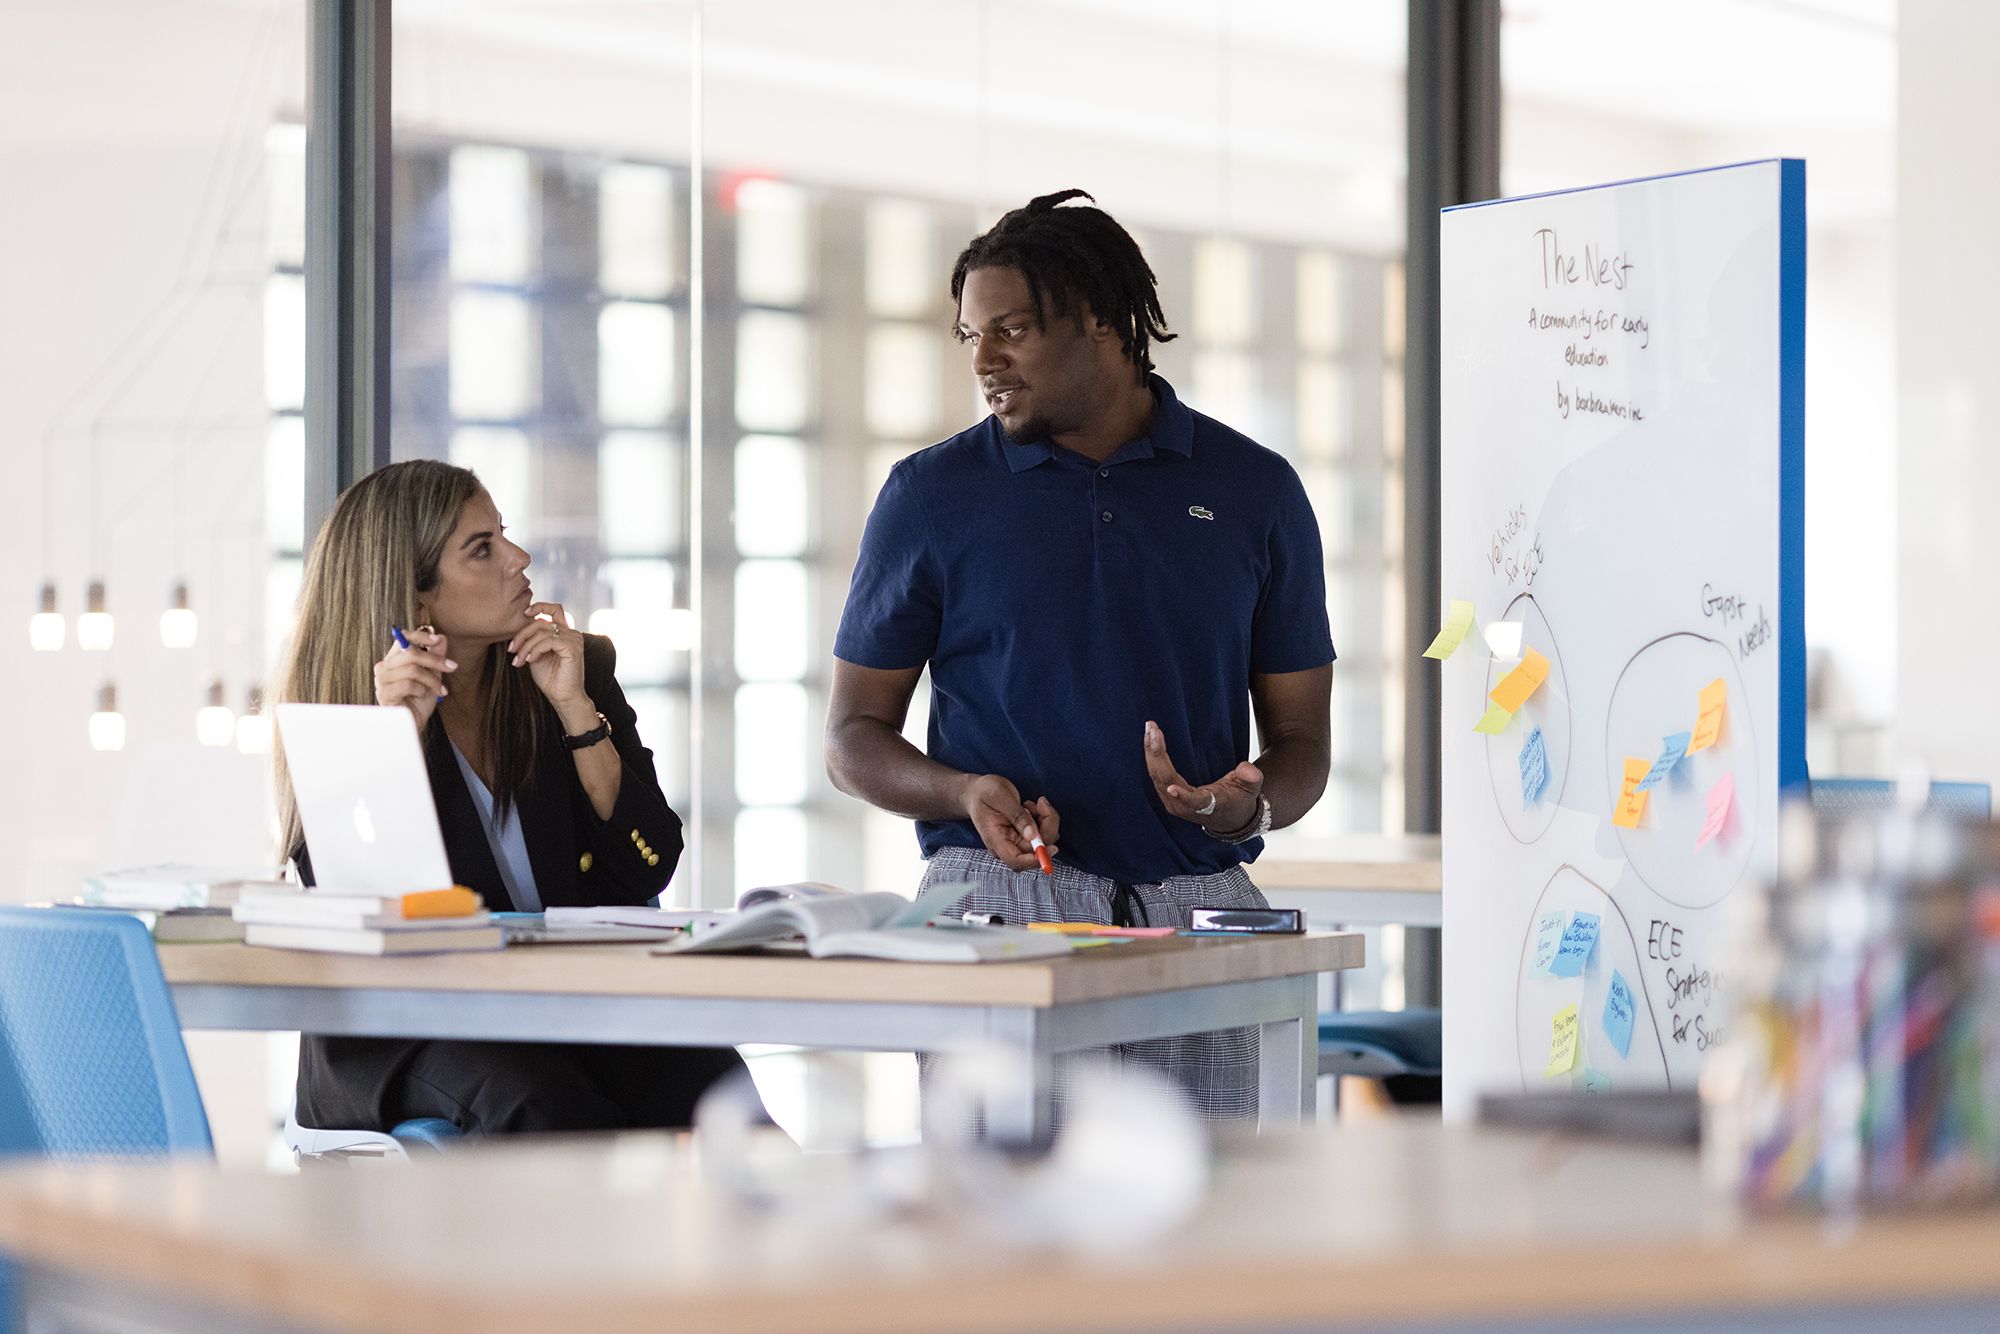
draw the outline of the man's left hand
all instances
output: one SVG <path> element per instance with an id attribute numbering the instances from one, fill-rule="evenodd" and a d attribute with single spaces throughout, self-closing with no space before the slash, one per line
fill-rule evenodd
<path id="1" fill-rule="evenodd" d="M 1157 724 L 1149 720 L 1145 726 L 1145 756 L 1147 768 L 1161 803 L 1169 813 L 1199 825 L 1211 832 L 1224 834 L 1249 828 L 1256 818 L 1264 775 L 1255 765 L 1244 761 L 1219 779 L 1200 786 L 1192 785 L 1178 772 L 1168 754 L 1164 736 Z"/>

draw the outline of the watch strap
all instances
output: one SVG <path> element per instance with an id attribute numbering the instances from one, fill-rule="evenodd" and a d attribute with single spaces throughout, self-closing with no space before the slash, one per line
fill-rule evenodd
<path id="1" fill-rule="evenodd" d="M 563 742 L 565 748 L 571 751 L 577 751 L 585 749 L 609 738 L 611 731 L 611 724 L 601 711 L 597 713 L 598 725 L 588 731 L 574 735 L 564 735 Z"/>
<path id="2" fill-rule="evenodd" d="M 1274 819 L 1269 799 L 1260 793 L 1257 799 L 1256 817 L 1246 830 L 1239 832 L 1223 833 L 1207 830 L 1211 837 L 1226 843 L 1235 844 L 1246 842 L 1269 833 Z"/>

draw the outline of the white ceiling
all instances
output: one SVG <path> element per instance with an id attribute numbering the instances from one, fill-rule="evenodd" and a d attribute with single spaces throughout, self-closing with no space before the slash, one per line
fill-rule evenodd
<path id="1" fill-rule="evenodd" d="M 1896 0 L 1504 0 L 1503 77 L 1510 94 L 1685 128 L 1730 129 L 1771 125 L 1879 125 L 1894 115 Z M 1019 23 L 1059 27 L 1065 17 L 1179 39 L 1190 63 L 1207 63 L 1224 43 L 1320 59 L 1333 68 L 1400 69 L 1404 64 L 1406 6 L 1393 0 L 941 0 L 711 0 L 705 7 L 712 29 L 758 34 L 776 55 L 790 47 L 823 58 L 908 46 L 925 35 L 953 34 L 965 43 Z M 474 28 L 636 58 L 686 60 L 688 0 L 397 0 L 399 22 Z M 829 27 L 848 36 L 857 51 L 822 45 Z"/>
<path id="2" fill-rule="evenodd" d="M 839 177 L 886 155 L 862 141 L 896 137 L 899 156 L 950 126 L 964 152 L 940 146 L 903 174 L 944 189 L 1008 198 L 1023 184 L 1006 165 L 1067 144 L 1093 180 L 1106 178 L 1123 158 L 1153 172 L 1183 166 L 1176 190 L 1215 194 L 1224 180 L 1303 178 L 1313 209 L 1350 212 L 1381 245 L 1399 238 L 1407 7 L 1403 0 L 706 0 L 703 68 L 730 124 L 708 126 L 713 148 L 730 153 L 734 127 L 775 167 Z M 1811 158 L 1818 220 L 1867 222 L 1893 215 L 1897 0 L 1502 0 L 1505 188 L 1518 192 L 1783 153 Z M 399 117 L 407 124 L 478 124 L 496 95 L 482 50 L 513 52 L 515 118 L 493 126 L 529 140 L 574 134 L 586 119 L 615 128 L 634 89 L 685 82 L 691 63 L 690 0 L 396 0 Z M 576 100 L 579 82 L 555 77 L 556 65 L 606 71 L 603 95 Z M 303 6 L 303 0 L 208 0 L 228 7 Z M 1258 216 L 1281 202 L 1251 189 L 1245 205 Z M 1186 218 L 1213 218 L 1216 205 L 1184 198 Z M 664 123 L 681 114 L 663 106 L 625 108 Z"/>

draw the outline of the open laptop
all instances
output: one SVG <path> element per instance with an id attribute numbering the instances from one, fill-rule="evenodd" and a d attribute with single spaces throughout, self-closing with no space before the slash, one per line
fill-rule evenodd
<path id="1" fill-rule="evenodd" d="M 286 703 L 277 706 L 277 723 L 318 888 L 338 892 L 393 894 L 448 888 L 453 882 L 413 714 L 401 706 L 359 706 Z"/>

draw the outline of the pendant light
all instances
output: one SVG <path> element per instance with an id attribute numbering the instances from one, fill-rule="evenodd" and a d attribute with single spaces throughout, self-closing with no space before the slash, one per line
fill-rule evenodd
<path id="1" fill-rule="evenodd" d="M 190 607 L 188 587 L 185 581 L 179 581 L 174 585 L 172 605 L 162 613 L 159 624 L 161 641 L 165 647 L 176 649 L 190 648 L 197 642 L 198 622 L 196 614 Z"/>
<path id="2" fill-rule="evenodd" d="M 105 651 L 111 648 L 114 635 L 114 621 L 107 609 L 105 586 L 101 580 L 92 580 L 88 587 L 85 613 L 77 619 L 77 640 L 79 648 L 88 651 Z"/>
<path id="3" fill-rule="evenodd" d="M 56 584 L 52 581 L 46 581 L 41 586 L 38 611 L 31 616 L 29 626 L 30 647 L 36 651 L 51 652 L 60 650 L 65 642 L 66 622 L 58 609 Z"/>
<path id="4" fill-rule="evenodd" d="M 223 681 L 218 678 L 208 687 L 206 704 L 197 710 L 195 722 L 198 744 L 208 747 L 226 747 L 231 744 L 235 734 L 236 717 L 225 703 L 225 689 Z"/>
<path id="5" fill-rule="evenodd" d="M 238 750 L 245 754 L 263 754 L 269 752 L 271 739 L 271 726 L 269 718 L 263 713 L 263 690 L 257 686 L 249 689 L 246 712 L 235 720 L 235 742 Z"/>
<path id="6" fill-rule="evenodd" d="M 123 750 L 126 737 L 126 721 L 118 709 L 115 686 L 107 681 L 99 691 L 97 710 L 88 719 L 88 734 L 92 748 L 101 752 Z"/>

